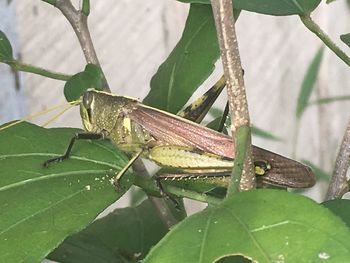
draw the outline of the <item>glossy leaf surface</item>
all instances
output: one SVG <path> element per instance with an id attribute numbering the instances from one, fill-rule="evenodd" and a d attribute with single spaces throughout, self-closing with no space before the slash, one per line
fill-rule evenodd
<path id="1" fill-rule="evenodd" d="M 338 216 L 350 227 L 350 200 L 344 199 L 336 199 L 334 200 L 327 201 L 321 204 L 325 205 L 324 206 L 331 210 L 334 214 Z"/>
<path id="2" fill-rule="evenodd" d="M 92 224 L 82 231 L 66 239 L 54 252 L 50 254 L 49 258 L 56 261 L 70 263 L 79 262 L 92 263 L 97 262 L 101 263 L 114 262 L 135 262 L 143 258 L 148 252 L 150 248 L 154 245 L 166 234 L 168 230 L 160 219 L 153 205 L 149 201 L 145 201 L 137 207 L 130 207 L 117 209 L 107 216 L 96 221 Z"/>
<path id="3" fill-rule="evenodd" d="M 209 5 L 192 4 L 189 13 L 183 33 L 182 37 L 166 60 L 161 65 L 151 81 L 151 90 L 144 100 L 145 104 L 174 113 L 178 112 L 184 105 L 192 95 L 193 93 L 214 70 L 214 65 L 219 57 L 219 49 L 216 34 L 215 26 L 211 8 Z M 238 17 L 239 12 L 235 11 L 236 17 Z"/>
<path id="4" fill-rule="evenodd" d="M 144 262 L 213 262 L 225 256 L 232 255 L 243 255 L 260 263 L 270 262 L 326 262 L 346 262 L 350 257 L 350 245 L 348 241 L 350 231 L 343 221 L 322 206 L 307 198 L 283 191 L 273 190 L 254 190 L 236 194 L 231 199 L 227 199 L 220 205 L 216 207 L 210 207 L 201 212 L 190 217 L 177 225 L 152 250 Z"/>
<path id="5" fill-rule="evenodd" d="M 108 206 L 122 196 L 132 183 L 132 177 L 127 173 L 121 182 L 121 187 L 117 192 L 110 180 L 127 162 L 125 155 L 120 152 L 110 143 L 106 141 L 93 142 L 79 141 L 74 146 L 71 158 L 61 163 L 53 163 L 46 169 L 42 165 L 45 160 L 63 154 L 73 134 L 80 130 L 64 128 L 47 129 L 28 123 L 23 123 L 1 131 L 0 136 L 0 252 L 2 262 L 38 262 L 42 259 L 68 236 L 80 230 L 92 222 L 97 215 Z"/>
<path id="6" fill-rule="evenodd" d="M 86 90 L 91 89 L 102 90 L 102 79 L 103 75 L 101 70 L 99 66 L 92 64 L 87 64 L 84 71 L 78 73 L 72 76 L 66 83 L 64 87 L 64 94 L 67 100 L 67 101 L 71 101 L 78 100 L 80 97 Z"/>

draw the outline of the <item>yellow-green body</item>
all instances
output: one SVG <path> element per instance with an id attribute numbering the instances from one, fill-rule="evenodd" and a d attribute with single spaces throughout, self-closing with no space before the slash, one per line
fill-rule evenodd
<path id="1" fill-rule="evenodd" d="M 84 94 L 80 105 L 82 118 L 85 129 L 92 133 L 101 133 L 108 138 L 122 150 L 128 153 L 133 154 L 142 152 L 142 156 L 151 160 L 163 167 L 169 167 L 180 168 L 186 174 L 180 175 L 167 175 L 166 178 L 192 178 L 199 177 L 204 178 L 206 173 L 218 178 L 229 175 L 232 169 L 234 157 L 234 151 L 231 137 L 214 131 L 193 122 L 165 112 L 144 105 L 135 99 L 92 90 Z M 274 185 L 289 187 L 311 187 L 315 181 L 314 176 L 309 168 L 295 161 L 257 147 L 253 146 L 253 157 L 255 161 L 255 170 L 257 175 L 261 175 L 263 182 Z"/>

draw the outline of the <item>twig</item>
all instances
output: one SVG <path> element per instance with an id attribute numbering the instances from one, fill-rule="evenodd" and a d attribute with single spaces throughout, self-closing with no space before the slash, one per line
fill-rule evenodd
<path id="1" fill-rule="evenodd" d="M 309 102 L 309 104 L 310 106 L 314 105 L 318 105 L 331 103 L 335 102 L 344 101 L 350 100 L 350 95 L 343 95 L 345 96 L 340 96 L 326 97 L 322 98 L 312 101 Z"/>
<path id="2" fill-rule="evenodd" d="M 89 1 L 84 0 L 83 5 L 83 9 L 79 10 L 75 9 L 70 0 L 42 0 L 57 7 L 67 19 L 71 25 L 78 39 L 83 52 L 87 63 L 91 63 L 97 65 L 101 67 L 97 56 L 94 47 L 89 31 L 87 22 L 87 18 L 89 13 Z M 104 82 L 103 88 L 104 90 L 110 92 L 110 89 L 103 73 L 103 84 Z"/>
<path id="3" fill-rule="evenodd" d="M 72 76 L 70 75 L 69 75 L 44 69 L 44 68 L 37 67 L 32 65 L 23 63 L 17 60 L 1 60 L 0 58 L 0 62 L 8 64 L 9 66 L 15 70 L 26 72 L 28 72 L 43 76 L 54 79 L 66 81 Z"/>
<path id="4" fill-rule="evenodd" d="M 342 60 L 349 66 L 350 66 L 350 58 L 339 48 L 323 30 L 313 21 L 309 15 L 302 15 L 304 16 L 300 16 L 301 20 L 306 27 L 318 37 L 322 40 L 324 44 L 328 47 Z"/>
<path id="5" fill-rule="evenodd" d="M 170 209 L 163 198 L 159 198 L 152 196 L 147 193 L 147 196 L 150 201 L 154 206 L 155 207 L 158 214 L 158 215 L 162 221 L 168 228 L 168 229 L 177 223 L 177 221 L 173 215 Z M 137 160 L 133 165 L 133 170 L 137 173 L 135 174 L 141 175 L 138 177 L 144 178 L 148 178 L 150 177 L 144 165 L 141 160 Z M 148 185 L 144 185 L 142 188 L 147 186 Z"/>
<path id="6" fill-rule="evenodd" d="M 347 182 L 346 174 L 349 168 L 350 164 L 350 119 L 344 135 L 336 161 L 332 177 L 331 179 L 326 197 L 326 200 L 336 199 L 337 198 L 342 198 L 343 194 L 349 191 L 349 186 Z"/>
<path id="7" fill-rule="evenodd" d="M 255 187 L 255 176 L 253 168 L 251 143 L 250 124 L 248 108 L 244 84 L 243 75 L 236 36 L 234 23 L 232 1 L 230 0 L 211 0 L 214 16 L 223 65 L 225 77 L 227 84 L 228 97 L 231 115 L 231 130 L 234 135 L 235 156 L 236 156 L 231 183 L 227 194 L 241 190 L 248 190 Z"/>
<path id="8" fill-rule="evenodd" d="M 163 197 L 159 198 L 151 196 L 152 195 L 147 195 L 148 200 L 150 201 L 155 208 L 159 217 L 165 226 L 169 229 L 174 225 L 178 223 L 178 222 L 172 214 Z"/>

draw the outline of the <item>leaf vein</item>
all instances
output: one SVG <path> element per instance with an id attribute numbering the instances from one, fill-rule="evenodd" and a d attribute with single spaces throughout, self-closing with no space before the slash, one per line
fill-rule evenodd
<path id="1" fill-rule="evenodd" d="M 0 187 L 0 192 L 4 191 L 17 187 L 23 186 L 29 183 L 32 183 L 41 181 L 52 178 L 56 178 L 68 175 L 78 175 L 84 173 L 84 174 L 91 173 L 89 174 L 100 173 L 104 173 L 107 171 L 105 170 L 81 170 L 77 171 L 73 171 L 60 173 L 57 173 L 45 175 L 38 177 L 20 181 L 20 182 L 13 183 L 2 187 Z"/>
<path id="2" fill-rule="evenodd" d="M 268 262 L 272 262 L 271 261 L 267 253 L 265 252 L 260 244 L 253 234 L 251 232 L 246 224 L 237 216 L 229 209 L 224 207 L 222 207 L 226 210 L 237 220 L 240 225 L 244 228 L 251 239 L 258 249 Z"/>
<path id="3" fill-rule="evenodd" d="M 0 236 L 1 235 L 7 232 L 18 225 L 23 223 L 30 219 L 31 218 L 40 214 L 47 211 L 55 206 L 56 206 L 65 201 L 70 199 L 83 192 L 83 191 L 87 191 L 86 188 L 83 188 L 81 189 L 75 193 L 65 197 L 62 199 L 44 208 L 39 210 L 35 213 L 25 217 L 14 224 L 6 228 L 2 231 L 0 232 Z"/>

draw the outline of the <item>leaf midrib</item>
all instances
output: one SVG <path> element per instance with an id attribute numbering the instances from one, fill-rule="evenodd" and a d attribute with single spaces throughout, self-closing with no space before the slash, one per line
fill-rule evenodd
<path id="1" fill-rule="evenodd" d="M 56 157 L 61 155 L 62 154 L 50 153 L 46 153 L 36 152 L 34 153 L 20 153 L 14 154 L 0 155 L 0 162 L 2 158 L 3 159 L 8 158 L 27 157 L 36 157 L 40 156 L 51 157 Z M 97 160 L 84 157 L 82 157 L 74 155 L 70 155 L 69 158 L 72 159 L 76 160 L 85 161 L 98 164 L 107 166 L 115 169 L 119 169 L 123 168 L 123 167 L 106 162 L 100 161 Z"/>

